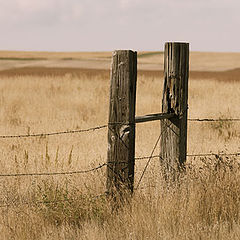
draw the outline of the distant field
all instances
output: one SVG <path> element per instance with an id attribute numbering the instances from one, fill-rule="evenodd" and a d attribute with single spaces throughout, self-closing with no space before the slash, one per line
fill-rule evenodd
<path id="1" fill-rule="evenodd" d="M 13 76 L 17 77 L 18 76 L 28 76 L 28 75 L 41 77 L 46 76 L 75 76 L 75 77 L 83 75 L 87 77 L 102 77 L 105 79 L 109 79 L 110 75 L 110 70 L 100 69 L 74 68 L 58 67 L 21 67 L 14 69 L 9 69 L 0 71 L 0 76 L 9 76 L 7 77 Z M 236 81 L 240 81 L 240 68 L 231 70 L 223 71 L 190 71 L 190 79 L 212 79 L 229 82 Z M 163 77 L 163 70 L 139 70 L 138 73 L 139 76 L 154 77 Z"/>
<path id="2" fill-rule="evenodd" d="M 13 51 L 0 51 L 0 60 L 5 60 L 3 59 L 10 60 L 18 60 L 16 59 L 26 60 L 33 59 L 31 60 L 40 59 L 61 59 L 65 60 L 78 59 L 91 59 L 98 58 L 96 59 L 107 58 L 111 58 L 112 52 L 41 52 Z M 153 57 L 156 55 L 161 55 L 164 53 L 162 52 L 151 52 L 141 51 L 138 54 L 140 58 L 144 57 Z"/>
<path id="3" fill-rule="evenodd" d="M 16 52 L 0 51 L 0 76 L 16 76 L 21 75 L 44 76 L 50 75 L 61 76 L 68 74 L 75 76 L 83 75 L 94 76 L 100 75 L 108 78 L 109 76 L 111 60 L 111 52 L 78 52 L 74 53 L 40 52 Z M 224 81 L 240 81 L 240 53 L 208 53 L 192 52 L 190 55 L 190 79 L 214 79 Z M 140 75 L 151 76 L 163 76 L 163 52 L 138 52 L 138 72 Z"/>
<path id="4" fill-rule="evenodd" d="M 20 67 L 32 66 L 37 67 L 62 67 L 81 68 L 104 69 L 109 69 L 111 61 L 112 52 L 24 52 L 4 51 L 0 51 L 0 69 L 6 69 Z M 195 71 L 223 71 L 240 68 L 240 53 L 218 53 L 196 52 L 190 52 L 190 70 Z M 142 70 L 163 70 L 163 52 L 138 52 L 138 68 Z"/>
<path id="5" fill-rule="evenodd" d="M 7 59 L 11 60 L 12 59 L 20 59 L 24 60 L 31 59 L 61 59 L 65 60 L 76 59 L 81 59 L 106 58 L 111 57 L 111 52 L 39 52 L 11 51 L 0 51 L 0 58 L 3 59 Z"/>

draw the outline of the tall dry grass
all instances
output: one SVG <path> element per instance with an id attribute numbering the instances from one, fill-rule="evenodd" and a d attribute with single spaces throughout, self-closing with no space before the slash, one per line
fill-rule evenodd
<path id="1" fill-rule="evenodd" d="M 113 214 L 108 202 L 102 194 L 105 189 L 105 168 L 89 174 L 58 176 L 48 176 L 0 177 L 1 196 L 0 221 L 1 239 L 198 239 L 240 239 L 240 224 L 239 156 L 225 157 L 216 157 L 188 158 L 186 174 L 182 175 L 178 184 L 167 186 L 162 179 L 158 160 L 152 160 L 140 186 L 129 203 L 125 204 L 119 212 Z M 50 132 L 75 129 L 82 129 L 106 123 L 108 118 L 109 80 L 105 75 L 89 74 L 82 73 L 78 75 L 70 74 L 54 76 L 0 76 L 0 134 L 5 135 Z M 107 130 L 104 129 L 85 134 L 75 134 L 47 137 L 16 139 L 0 139 L 0 147 L 1 153 L 0 174 L 13 173 L 46 172 L 67 171 L 92 168 L 106 161 L 107 139 Z M 190 80 L 189 93 L 189 118 L 203 118 L 207 117 L 222 118 L 239 117 L 240 83 L 236 81 L 230 82 L 202 79 Z M 188 123 L 188 153 L 221 152 L 230 153 L 239 151 L 240 123 Z M 159 112 L 161 108 L 161 98 L 163 83 L 161 77 L 141 74 L 138 79 L 137 94 L 137 115 Z M 160 123 L 138 124 L 136 132 L 136 157 L 149 155 L 160 132 Z M 136 161 L 136 183 L 147 161 Z"/>

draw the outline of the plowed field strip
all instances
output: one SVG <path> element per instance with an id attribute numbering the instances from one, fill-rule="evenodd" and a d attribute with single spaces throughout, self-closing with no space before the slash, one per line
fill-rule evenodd
<path id="1" fill-rule="evenodd" d="M 50 67 L 52 68 L 44 67 L 25 67 L 21 68 L 9 69 L 0 71 L 0 77 L 3 76 L 7 77 L 16 76 L 24 76 L 28 75 L 37 76 L 64 76 L 68 75 L 73 76 L 85 75 L 87 77 L 94 76 L 98 77 L 99 76 L 105 78 L 109 78 L 110 74 L 110 70 L 100 69 L 74 68 L 64 68 Z M 222 81 L 240 81 L 240 68 L 226 71 L 190 71 L 190 79 L 214 79 Z M 151 77 L 163 77 L 163 70 L 156 71 L 150 70 L 138 70 L 139 76 L 144 75 Z"/>

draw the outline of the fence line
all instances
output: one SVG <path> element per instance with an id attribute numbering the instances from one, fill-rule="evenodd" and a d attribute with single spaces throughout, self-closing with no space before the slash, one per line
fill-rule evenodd
<path id="1" fill-rule="evenodd" d="M 10 177 L 27 176 L 46 176 L 63 175 L 69 175 L 80 174 L 92 172 L 102 168 L 108 164 L 105 163 L 103 164 L 102 164 L 97 167 L 91 169 L 85 170 L 76 171 L 64 172 L 55 172 L 45 173 L 47 172 L 39 173 L 23 173 L 7 174 L 0 174 L 0 177 Z"/>
<path id="2" fill-rule="evenodd" d="M 102 129 L 107 127 L 109 125 L 101 125 L 99 126 L 98 126 L 86 129 L 74 130 L 64 131 L 48 133 L 31 134 L 14 135 L 0 135 L 0 138 L 4 139 L 5 138 L 19 138 L 36 137 L 40 137 L 49 136 L 58 135 L 69 134 L 80 133 L 93 131 Z"/>
<path id="3" fill-rule="evenodd" d="M 151 157 L 150 156 L 144 156 L 142 157 L 136 157 L 135 160 L 146 160 L 150 158 Z M 155 158 L 159 158 L 161 156 L 159 155 L 155 155 L 151 156 L 152 160 L 153 159 Z"/>
<path id="4" fill-rule="evenodd" d="M 194 157 L 209 156 L 240 156 L 240 152 L 235 152 L 237 153 L 207 153 L 191 154 L 187 154 L 187 157 Z M 135 160 L 145 160 L 149 159 L 150 156 L 146 156 L 142 157 L 136 157 Z M 152 159 L 157 158 L 161 158 L 161 155 L 154 155 L 151 157 Z"/>
<path id="5" fill-rule="evenodd" d="M 33 173 L 18 173 L 0 174 L 0 177 L 15 177 L 32 176 L 48 176 L 65 175 L 69 175 L 82 174 L 92 172 L 100 169 L 108 165 L 108 164 L 112 164 L 112 162 L 108 162 L 110 163 L 105 163 L 101 164 L 98 166 L 87 170 L 83 170 L 64 172 L 51 172 Z M 152 156 L 136 157 L 135 160 L 142 160 L 152 158 L 158 158 L 161 156 L 159 155 L 154 155 Z M 117 162 L 120 163 L 127 163 L 125 162 Z"/>
<path id="6" fill-rule="evenodd" d="M 201 119 L 199 118 L 195 118 L 191 119 L 188 119 L 188 121 L 199 122 L 214 122 L 229 121 L 233 121 L 240 122 L 240 119 L 236 118 L 223 119 L 219 118 L 220 119 L 206 118 Z"/>
<path id="7" fill-rule="evenodd" d="M 108 165 L 113 163 L 114 162 L 110 162 L 108 163 L 104 163 L 99 165 L 99 166 L 86 170 L 71 171 L 59 172 L 52 172 L 32 173 L 14 173 L 4 174 L 0 174 L 0 177 L 15 177 L 34 176 L 50 176 L 65 175 L 69 175 L 82 174 L 96 171 Z M 152 159 L 157 158 L 161 158 L 161 155 L 153 155 L 159 141 L 160 141 L 161 135 L 160 135 L 157 140 L 152 151 L 150 156 L 138 157 L 135 158 L 135 160 L 145 160 L 149 159 L 145 166 L 143 172 L 137 185 L 138 187 L 142 179 L 151 160 Z M 240 152 L 235 152 L 237 153 L 209 153 L 191 154 L 187 154 L 187 157 L 196 157 L 215 156 L 240 156 Z M 126 162 L 117 162 L 120 164 L 126 164 Z"/>
<path id="8" fill-rule="evenodd" d="M 33 176 L 41 176 L 62 175 L 71 175 L 75 174 L 88 173 L 102 168 L 107 165 L 107 163 L 103 163 L 105 164 L 102 164 L 97 167 L 87 170 L 78 171 L 66 172 L 45 173 L 34 173 L 6 174 L 0 174 L 0 177 L 4 177 Z M 154 152 L 159 141 L 161 137 L 161 135 L 160 135 L 157 140 L 152 151 L 152 152 L 151 156 L 139 157 L 134 158 L 137 160 L 141 160 L 148 159 L 148 161 L 144 169 L 140 179 L 135 190 L 141 189 L 145 189 L 145 187 L 139 187 L 139 186 L 149 164 L 152 158 L 161 158 L 161 155 L 153 155 L 153 151 Z M 17 203 L 17 206 L 14 206 L 14 204 L 15 203 L 11 204 L 0 205 L 0 208 L 14 207 L 18 207 L 19 205 L 44 204 L 51 204 L 63 202 L 70 202 L 75 200 L 73 199 L 68 199 L 70 200 L 66 200 L 46 201 L 41 201 L 21 203 Z M 188 157 L 192 157 L 211 156 L 240 156 L 240 152 L 235 152 L 237 153 L 211 153 L 191 154 L 187 154 Z M 101 194 L 93 197 L 94 198 L 98 198 L 104 196 L 106 196 L 106 193 Z M 157 187 L 155 186 L 149 186 L 152 187 Z"/>
<path id="9" fill-rule="evenodd" d="M 107 163 L 103 163 L 105 164 L 102 164 L 97 167 L 87 170 L 79 171 L 65 172 L 45 173 L 38 173 L 8 174 L 0 174 L 0 177 L 4 177 L 31 176 L 41 176 L 62 175 L 71 175 L 75 174 L 88 173 L 102 168 L 107 165 Z M 17 206 L 15 206 L 15 202 L 11 204 L 0 205 L 0 208 L 15 207 L 17 207 L 20 205 L 27 205 L 48 204 L 54 204 L 62 202 L 70 202 L 78 199 L 63 199 L 65 200 L 46 201 L 26 202 L 17 203 Z M 159 142 L 162 135 L 160 135 L 157 140 L 150 156 L 142 157 L 137 157 L 134 159 L 139 160 L 149 159 L 145 167 L 135 190 L 148 188 L 149 186 L 148 187 L 139 187 L 139 186 L 149 164 L 152 158 L 161 158 L 161 156 L 159 155 L 153 155 L 154 152 L 158 143 Z M 240 152 L 236 152 L 238 153 L 211 153 L 191 154 L 186 155 L 189 157 L 214 156 L 240 156 Z M 104 196 L 106 196 L 106 193 L 102 193 L 104 194 L 97 195 L 91 198 L 94 198 L 92 199 L 98 198 Z M 157 187 L 155 186 L 150 186 L 151 187 Z"/>
<path id="10" fill-rule="evenodd" d="M 89 132 L 106 128 L 110 125 L 110 126 L 115 125 L 134 125 L 134 123 L 118 122 L 114 122 L 116 123 L 110 123 L 93 127 L 86 129 L 73 130 L 69 130 L 57 132 L 44 133 L 28 134 L 10 135 L 0 135 L 0 139 L 17 138 L 39 137 L 53 136 L 58 135 L 70 134 L 81 133 Z M 188 119 L 188 121 L 195 122 L 216 122 L 227 121 L 240 122 L 240 119 L 236 118 L 224 119 L 203 118 L 204 119 L 198 118 L 194 118 L 192 119 Z"/>
<path id="11" fill-rule="evenodd" d="M 169 175 L 175 176 L 175 166 L 180 167 L 184 166 L 187 157 L 201 157 L 214 156 L 220 160 L 219 156 L 240 156 L 240 152 L 234 153 L 209 153 L 187 154 L 187 121 L 192 122 L 240 122 L 240 118 L 187 118 L 188 100 L 189 53 L 189 43 L 166 43 L 164 55 L 164 86 L 162 102 L 162 113 L 149 114 L 144 116 L 135 116 L 136 102 L 137 60 L 137 53 L 129 50 L 115 51 L 112 60 L 109 117 L 108 124 L 98 126 L 85 129 L 68 130 L 57 132 L 29 134 L 9 135 L 0 135 L 0 139 L 40 137 L 54 136 L 58 135 L 82 133 L 108 128 L 108 147 L 107 162 L 91 169 L 74 171 L 31 173 L 18 173 L 0 174 L 0 177 L 42 176 L 69 175 L 88 173 L 96 171 L 107 166 L 107 192 L 114 197 L 116 190 L 120 193 L 125 187 L 132 192 L 134 189 L 138 189 L 149 165 L 153 158 L 161 159 L 163 163 L 162 168 Z M 139 157 L 135 158 L 135 124 L 142 122 L 155 121 L 161 119 L 161 131 L 151 152 L 150 156 Z M 147 160 L 139 179 L 136 188 L 134 188 L 134 172 L 135 160 L 143 160 Z M 153 155 L 160 140 L 160 155 Z M 48 202 L 42 201 L 34 203 L 46 203 Z M 48 203 L 57 203 L 55 201 L 49 201 Z M 32 203 L 25 203 L 30 205 Z"/>
<path id="12" fill-rule="evenodd" d="M 240 152 L 235 152 L 237 153 L 208 153 L 192 154 L 187 154 L 188 157 L 200 157 L 204 156 L 202 157 L 207 156 L 240 156 Z"/>

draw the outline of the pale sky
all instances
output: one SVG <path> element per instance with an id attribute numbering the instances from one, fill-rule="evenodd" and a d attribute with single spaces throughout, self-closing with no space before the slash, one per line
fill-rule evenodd
<path id="1" fill-rule="evenodd" d="M 111 51 L 117 49 L 152 50 L 161 51 L 165 41 L 180 41 L 189 42 L 191 50 L 196 51 L 211 51 L 240 52 L 240 0 L 0 0 L 0 50 L 21 50 L 54 51 Z"/>

